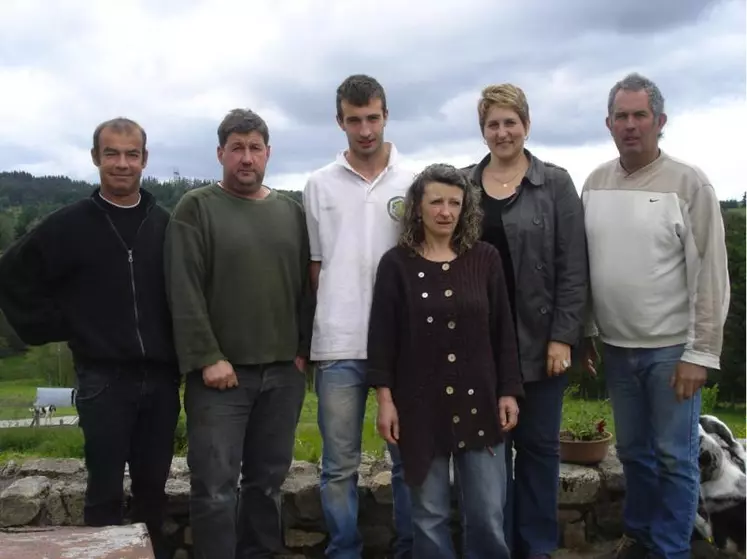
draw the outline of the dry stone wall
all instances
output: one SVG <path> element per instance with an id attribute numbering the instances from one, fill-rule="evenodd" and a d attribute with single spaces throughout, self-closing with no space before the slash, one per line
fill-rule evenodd
<path id="1" fill-rule="evenodd" d="M 75 459 L 39 459 L 19 463 L 11 461 L 0 465 L 0 527 L 79 526 L 83 524 L 83 509 L 86 473 L 83 462 Z M 612 449 L 609 457 L 597 467 L 592 468 L 562 464 L 559 493 L 561 530 L 561 545 L 570 548 L 583 548 L 593 541 L 618 537 L 621 532 L 622 502 L 624 492 L 622 468 Z M 283 489 L 283 504 L 286 523 L 286 543 L 295 558 L 321 558 L 327 539 L 319 494 L 319 465 L 306 462 L 294 462 Z M 393 537 L 391 478 L 388 460 L 365 457 L 359 471 L 360 518 L 359 524 L 365 547 L 365 558 L 376 559 L 386 557 Z M 168 514 L 164 529 L 173 544 L 175 559 L 190 559 L 192 540 L 188 511 L 189 487 L 189 473 L 185 458 L 175 458 L 172 464 L 171 476 L 167 484 Z M 454 531 L 457 542 L 459 536 L 457 518 L 454 514 Z M 130 480 L 125 476 L 125 490 L 128 495 Z"/>

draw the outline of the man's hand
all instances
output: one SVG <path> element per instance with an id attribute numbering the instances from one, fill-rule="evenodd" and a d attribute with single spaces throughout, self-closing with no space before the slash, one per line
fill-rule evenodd
<path id="1" fill-rule="evenodd" d="M 215 364 L 210 366 L 204 367 L 202 372 L 203 380 L 206 386 L 223 390 L 238 386 L 238 380 L 235 372 L 232 366 L 228 361 L 220 360 Z"/>
<path id="2" fill-rule="evenodd" d="M 377 416 L 377 429 L 381 437 L 391 444 L 397 444 L 399 437 L 399 421 L 397 411 L 391 396 L 391 392 L 389 388 L 379 388 L 377 391 L 378 411 Z"/>
<path id="3" fill-rule="evenodd" d="M 678 402 L 689 399 L 704 385 L 707 379 L 707 371 L 705 367 L 687 362 L 681 361 L 677 364 L 675 371 L 670 380 L 670 385 L 675 391 Z"/>
<path id="4" fill-rule="evenodd" d="M 564 343 L 553 341 L 548 343 L 547 354 L 547 376 L 557 376 L 565 372 L 571 366 L 571 351 L 570 346 Z"/>
<path id="5" fill-rule="evenodd" d="M 295 365 L 300 372 L 305 373 L 306 373 L 307 363 L 307 359 L 303 357 L 297 356 L 294 360 Z"/>
<path id="6" fill-rule="evenodd" d="M 593 337 L 585 337 L 582 341 L 582 350 L 583 360 L 582 369 L 588 373 L 592 378 L 597 376 L 596 366 L 601 362 L 601 360 Z"/>
<path id="7" fill-rule="evenodd" d="M 519 408 L 515 398 L 512 396 L 504 396 L 499 398 L 498 407 L 499 420 L 503 432 L 507 432 L 513 429 L 517 425 L 518 421 Z"/>

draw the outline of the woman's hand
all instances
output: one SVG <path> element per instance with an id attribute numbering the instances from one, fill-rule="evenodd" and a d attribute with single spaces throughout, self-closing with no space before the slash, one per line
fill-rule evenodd
<path id="1" fill-rule="evenodd" d="M 548 344 L 547 353 L 547 376 L 557 376 L 565 372 L 571 365 L 571 349 L 569 345 L 559 342 L 552 341 Z"/>
<path id="2" fill-rule="evenodd" d="M 392 399 L 390 390 L 387 388 L 381 388 L 377 390 L 378 409 L 377 418 L 377 429 L 381 437 L 391 444 L 397 444 L 399 437 L 399 421 L 397 411 Z"/>
<path id="3" fill-rule="evenodd" d="M 499 419 L 501 426 L 503 432 L 507 432 L 513 429 L 517 425 L 518 421 L 519 408 L 516 399 L 512 396 L 504 396 L 499 398 L 498 407 Z"/>

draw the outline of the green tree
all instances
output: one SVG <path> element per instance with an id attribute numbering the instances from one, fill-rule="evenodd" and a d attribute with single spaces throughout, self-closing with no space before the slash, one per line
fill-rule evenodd
<path id="1" fill-rule="evenodd" d="M 729 311 L 724 329 L 724 340 L 721 361 L 721 370 L 710 375 L 712 381 L 708 384 L 718 383 L 720 398 L 735 401 L 743 401 L 745 393 L 745 320 L 745 259 L 746 255 L 745 244 L 745 208 L 737 208 L 724 211 L 724 219 L 730 282 L 731 286 Z"/>
<path id="2" fill-rule="evenodd" d="M 12 243 L 15 237 L 15 217 L 9 212 L 0 212 L 0 254 Z"/>

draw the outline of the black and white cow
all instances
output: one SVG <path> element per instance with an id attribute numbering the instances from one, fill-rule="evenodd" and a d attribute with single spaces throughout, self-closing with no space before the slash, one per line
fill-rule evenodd
<path id="1" fill-rule="evenodd" d="M 747 486 L 747 477 L 745 473 L 746 454 L 744 446 L 734 438 L 728 427 L 716 417 L 709 415 L 702 415 L 699 422 L 699 462 L 701 478 L 700 489 L 700 497 L 696 522 L 696 536 L 712 541 L 721 550 L 725 549 L 728 540 L 732 540 L 740 551 L 744 553 L 747 524 L 746 504 Z"/>
<path id="2" fill-rule="evenodd" d="M 53 416 L 56 411 L 56 407 L 53 403 L 49 405 L 40 406 L 34 405 L 30 410 L 34 415 L 34 421 L 36 424 L 40 424 L 40 419 L 46 419 L 48 424 L 50 424 Z"/>

